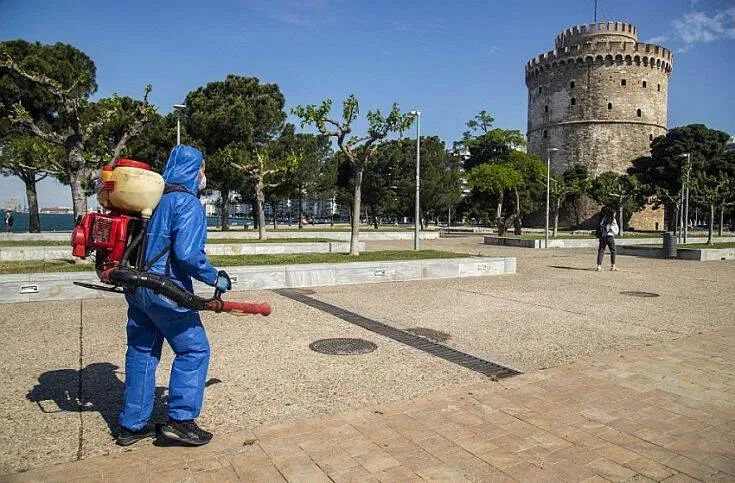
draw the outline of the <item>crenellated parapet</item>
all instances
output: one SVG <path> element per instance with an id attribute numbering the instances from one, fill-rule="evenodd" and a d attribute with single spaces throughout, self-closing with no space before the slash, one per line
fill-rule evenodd
<path id="1" fill-rule="evenodd" d="M 637 41 L 637 30 L 635 26 L 631 24 L 623 22 L 595 22 L 587 24 L 574 26 L 563 31 L 557 36 L 555 44 L 556 48 L 560 49 L 564 47 L 585 43 L 591 37 L 597 37 L 601 40 Z"/>
<path id="2" fill-rule="evenodd" d="M 567 46 L 550 51 L 535 57 L 526 64 L 526 78 L 532 77 L 550 68 L 554 69 L 558 67 L 593 65 L 633 65 L 662 70 L 667 74 L 671 73 L 673 61 L 673 55 L 670 50 L 655 44 L 633 42 L 611 41 L 599 41 Z"/>

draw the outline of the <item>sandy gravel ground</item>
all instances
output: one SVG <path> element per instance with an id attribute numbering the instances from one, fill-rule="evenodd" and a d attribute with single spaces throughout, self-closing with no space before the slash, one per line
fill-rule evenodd
<path id="1" fill-rule="evenodd" d="M 450 335 L 446 343 L 461 350 L 526 371 L 558 365 L 585 356 L 648 345 L 734 324 L 735 262 L 689 262 L 620 257 L 621 272 L 593 273 L 594 250 L 534 250 L 484 246 L 480 236 L 421 242 L 427 248 L 518 257 L 518 274 L 512 276 L 319 288 L 311 296 L 401 328 L 430 328 Z M 299 418 L 407 399 L 442 389 L 481 382 L 484 376 L 418 351 L 271 292 L 238 293 L 237 298 L 268 301 L 276 307 L 271 318 L 206 314 L 205 321 L 213 350 L 204 410 L 200 420 L 202 426 L 221 434 Z M 0 305 L 0 332 L 4 344 L 0 359 L 0 474 L 122 450 L 112 443 L 110 431 L 116 429 L 124 378 L 125 304 L 121 299 Z M 357 356 L 327 356 L 310 351 L 308 345 L 315 340 L 332 337 L 358 337 L 377 343 L 377 351 Z M 158 373 L 159 395 L 155 418 L 165 418 L 165 397 L 172 352 L 166 347 Z M 368 249 L 409 248 L 409 242 L 370 242 Z M 637 298 L 619 293 L 634 290 L 658 293 L 658 298 Z"/>

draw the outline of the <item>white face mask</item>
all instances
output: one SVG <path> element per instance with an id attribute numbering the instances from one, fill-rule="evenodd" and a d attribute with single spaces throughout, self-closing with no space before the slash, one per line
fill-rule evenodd
<path id="1" fill-rule="evenodd" d="M 207 182 L 206 175 L 203 173 L 200 174 L 199 185 L 199 190 L 200 192 L 204 190 L 206 187 Z"/>

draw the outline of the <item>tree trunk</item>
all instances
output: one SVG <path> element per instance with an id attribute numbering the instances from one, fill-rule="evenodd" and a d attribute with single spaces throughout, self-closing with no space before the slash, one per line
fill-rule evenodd
<path id="1" fill-rule="evenodd" d="M 512 219 L 515 235 L 522 235 L 522 230 L 520 214 L 520 203 L 518 190 L 514 188 L 515 201 L 515 205 L 514 212 Z"/>
<path id="2" fill-rule="evenodd" d="M 271 204 L 273 216 L 273 226 L 274 230 L 277 229 L 277 209 L 276 202 L 272 200 Z"/>
<path id="3" fill-rule="evenodd" d="M 560 211 L 561 203 L 561 198 L 557 197 L 555 205 L 554 216 L 554 221 L 552 237 L 555 238 L 557 237 L 558 229 L 558 223 Z"/>
<path id="4" fill-rule="evenodd" d="M 499 195 L 498 204 L 497 202 L 496 217 L 498 219 L 500 219 L 502 215 L 502 211 L 504 198 L 504 193 L 501 192 Z"/>
<path id="5" fill-rule="evenodd" d="M 74 216 L 75 220 L 87 213 L 87 199 L 82 184 L 84 178 L 85 162 L 82 153 L 82 148 L 79 146 L 75 146 L 68 152 L 69 168 L 69 177 L 72 199 Z"/>
<path id="6" fill-rule="evenodd" d="M 229 189 L 220 189 L 221 199 L 221 227 L 222 231 L 229 231 L 229 214 L 228 210 L 229 202 Z"/>
<path id="7" fill-rule="evenodd" d="M 262 180 L 257 178 L 255 186 L 255 198 L 257 213 L 258 220 L 259 240 L 266 240 L 267 238 L 265 217 L 264 210 L 264 204 L 265 200 L 264 197 Z M 274 218 L 275 220 L 275 213 Z"/>
<path id="8" fill-rule="evenodd" d="M 29 220 L 29 233 L 40 233 L 41 229 L 40 224 L 40 220 L 38 206 L 36 184 L 35 173 L 33 173 L 30 178 L 25 178 L 23 179 L 25 186 L 28 206 Z"/>
<path id="9" fill-rule="evenodd" d="M 303 225 L 302 196 L 303 196 L 302 189 L 301 185 L 299 185 L 298 196 L 298 216 L 299 218 L 298 223 L 298 227 L 299 229 L 303 229 Z"/>
<path id="10" fill-rule="evenodd" d="M 720 207 L 720 216 L 718 232 L 718 236 L 722 237 L 723 235 L 724 215 L 724 210 L 725 206 L 723 202 Z"/>
<path id="11" fill-rule="evenodd" d="M 363 177 L 364 167 L 358 166 L 355 173 L 355 185 L 353 197 L 353 206 L 351 220 L 350 256 L 359 256 L 359 236 L 361 201 L 361 186 Z"/>
<path id="12" fill-rule="evenodd" d="M 710 211 L 708 231 L 708 239 L 707 243 L 711 245 L 715 244 L 714 243 L 714 237 L 713 228 L 714 224 L 715 208 L 714 203 L 710 203 Z"/>
<path id="13" fill-rule="evenodd" d="M 251 201 L 251 215 L 253 218 L 253 229 L 257 229 L 260 225 L 261 224 L 259 218 L 258 204 L 257 197 L 254 197 Z"/>
<path id="14" fill-rule="evenodd" d="M 378 230 L 379 229 L 377 216 L 374 213 L 373 216 L 373 223 L 374 229 Z"/>

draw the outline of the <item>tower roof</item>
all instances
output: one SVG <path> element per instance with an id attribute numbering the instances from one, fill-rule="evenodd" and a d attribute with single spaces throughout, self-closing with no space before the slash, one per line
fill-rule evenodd
<path id="1" fill-rule="evenodd" d="M 571 27 L 561 32 L 556 39 L 556 48 L 558 49 L 587 42 L 598 41 L 608 41 L 637 42 L 637 30 L 634 25 L 622 22 L 601 22 L 603 21 Z"/>

